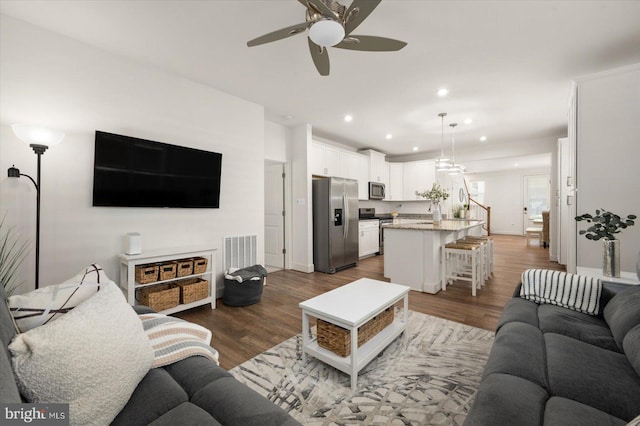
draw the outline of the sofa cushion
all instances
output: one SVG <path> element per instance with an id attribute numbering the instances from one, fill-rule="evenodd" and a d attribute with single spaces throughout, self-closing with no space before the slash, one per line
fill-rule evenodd
<path id="1" fill-rule="evenodd" d="M 640 413 L 640 378 L 635 372 L 624 354 L 611 351 L 564 336 L 552 333 L 548 333 L 544 336 L 546 345 L 548 377 L 550 386 L 549 391 L 552 395 L 564 397 L 593 407 L 626 421 L 630 420 Z"/>
<path id="2" fill-rule="evenodd" d="M 12 314 L 20 331 L 25 332 L 33 328 L 46 324 L 59 318 L 79 304 L 91 297 L 99 291 L 99 285 L 111 282 L 98 264 L 92 264 L 81 271 L 75 276 L 57 285 L 49 285 L 21 295 L 14 295 L 8 298 L 8 303 Z"/>
<path id="3" fill-rule="evenodd" d="M 184 390 L 190 400 L 195 393 L 210 383 L 222 378 L 229 377 L 233 377 L 229 373 L 213 363 L 206 358 L 195 356 L 183 360 L 163 367 Z M 195 370 L 199 374 L 192 374 Z"/>
<path id="4" fill-rule="evenodd" d="M 548 393 L 541 387 L 527 380 L 511 375 L 498 373 L 487 376 L 482 382 L 475 396 L 475 401 L 464 422 L 464 426 L 510 425 L 527 426 L 541 426 L 542 418 L 546 401 L 549 397 Z"/>
<path id="5" fill-rule="evenodd" d="M 0 383 L 2 384 L 0 387 L 0 402 L 5 403 L 22 403 L 11 365 L 8 357 L 4 349 L 0 354 Z"/>
<path id="6" fill-rule="evenodd" d="M 148 371 L 153 359 L 153 353 L 137 316 L 126 301 L 119 287 L 112 282 L 101 285 L 101 290 L 58 320 L 17 335 L 9 346 L 15 373 L 21 393 L 31 402 L 69 402 L 69 414 L 75 424 L 105 424 L 111 422 L 127 402 L 137 385 Z"/>
<path id="7" fill-rule="evenodd" d="M 640 323 L 640 285 L 633 286 L 616 294 L 604 308 L 604 317 L 609 326 L 619 348 L 622 349 L 622 343 L 627 332 Z"/>
<path id="8" fill-rule="evenodd" d="M 623 347 L 625 355 L 636 372 L 640 377 L 640 325 L 638 325 L 627 333 L 623 341 Z"/>
<path id="9" fill-rule="evenodd" d="M 544 426 L 624 426 L 626 422 L 609 414 L 592 407 L 577 402 L 572 400 L 560 397 L 551 397 L 547 402 L 544 414 Z"/>
<path id="10" fill-rule="evenodd" d="M 220 426 L 222 425 L 218 422 L 205 411 L 199 407 L 193 404 L 187 402 L 179 405 L 149 424 L 149 426 L 174 426 L 178 425 L 183 426 Z"/>
<path id="11" fill-rule="evenodd" d="M 542 304 L 552 304 L 592 315 L 598 315 L 600 308 L 600 299 L 602 291 L 602 284 L 599 279 L 558 271 L 542 269 L 529 269 L 522 273 L 522 283 L 520 294 L 522 298 Z"/>
<path id="12" fill-rule="evenodd" d="M 503 313 L 499 321 L 496 332 L 504 325 L 504 324 L 515 321 L 527 323 L 535 327 L 539 327 L 538 314 L 538 305 L 534 302 L 523 299 L 519 297 L 514 297 L 508 301 L 504 308 Z"/>
<path id="13" fill-rule="evenodd" d="M 502 373 L 517 376 L 534 383 L 543 388 L 547 388 L 544 341 L 543 335 L 538 328 L 524 323 L 512 322 L 504 325 L 497 334 L 482 376 L 486 377 L 494 373 Z"/>
<path id="14" fill-rule="evenodd" d="M 156 368 L 150 370 L 139 384 L 122 410 L 113 421 L 112 425 L 145 425 L 159 418 L 171 410 L 183 403 L 188 402 L 187 395 L 180 385 L 162 368 Z M 196 375 L 192 370 L 191 374 Z"/>
<path id="15" fill-rule="evenodd" d="M 543 333 L 553 333 L 565 335 L 594 345 L 618 352 L 620 351 L 610 330 L 607 324 L 602 318 L 596 317 L 575 311 L 552 305 L 539 305 L 538 314 L 541 329 Z"/>
<path id="16" fill-rule="evenodd" d="M 232 377 L 224 377 L 216 380 L 198 391 L 193 397 L 191 402 L 206 410 L 218 421 L 226 426 L 291 426 L 299 424 L 282 409 Z M 247 411 L 247 407 L 252 408 Z"/>

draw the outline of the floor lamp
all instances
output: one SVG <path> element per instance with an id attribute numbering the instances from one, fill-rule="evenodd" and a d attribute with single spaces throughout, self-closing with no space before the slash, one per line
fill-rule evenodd
<path id="1" fill-rule="evenodd" d="M 14 134 L 25 143 L 29 143 L 34 152 L 37 156 L 37 176 L 36 180 L 27 174 L 23 174 L 14 166 L 8 169 L 8 177 L 13 178 L 18 178 L 22 176 L 29 178 L 36 188 L 37 199 L 36 218 L 35 284 L 35 289 L 39 289 L 39 266 L 40 232 L 40 208 L 41 186 L 41 157 L 48 148 L 61 142 L 64 137 L 64 133 L 46 128 L 21 124 L 15 124 L 11 126 Z"/>

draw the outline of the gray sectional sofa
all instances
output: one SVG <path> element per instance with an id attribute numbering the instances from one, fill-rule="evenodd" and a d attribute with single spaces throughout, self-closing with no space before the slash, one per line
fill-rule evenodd
<path id="1" fill-rule="evenodd" d="M 482 380 L 473 405 L 465 421 L 465 426 L 490 425 L 583 426 L 624 425 L 640 415 L 640 286 L 624 286 L 604 284 L 600 302 L 600 315 L 592 316 L 549 304 L 537 304 L 519 297 L 520 286 L 506 306 L 496 331 L 495 342 L 484 371 Z"/>
<path id="2" fill-rule="evenodd" d="M 114 420 L 112 424 L 129 426 L 138 425 L 235 425 L 239 426 L 300 425 L 282 409 L 239 382 L 228 373 L 204 357 L 194 356 L 164 367 L 151 369 L 138 385 L 127 404 Z M 15 335 L 15 330 L 10 313 L 5 302 L 7 295 L 0 284 L 0 338 L 3 344 L 3 349 L 0 354 L 0 403 L 18 403 L 22 402 L 14 377 L 11 365 L 11 356 L 7 347 Z M 101 368 L 113 368 L 118 366 L 104 366 Z"/>

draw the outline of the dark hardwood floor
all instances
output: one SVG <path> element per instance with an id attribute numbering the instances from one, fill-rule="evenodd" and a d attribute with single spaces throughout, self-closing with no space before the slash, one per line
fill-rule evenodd
<path id="1" fill-rule="evenodd" d="M 357 266 L 332 275 L 316 272 L 309 274 L 287 270 L 269 273 L 261 302 L 245 307 L 227 307 L 219 298 L 215 311 L 207 305 L 176 314 L 177 316 L 204 326 L 213 332 L 212 346 L 220 352 L 220 364 L 225 369 L 230 369 L 285 340 L 301 332 L 301 312 L 297 305 L 302 301 L 363 277 L 386 281 L 390 281 L 383 277 L 383 256 L 377 256 L 361 260 Z M 460 282 L 449 286 L 446 291 L 434 295 L 412 291 L 409 297 L 409 309 L 488 330 L 494 330 L 505 304 L 511 297 L 523 271 L 529 268 L 564 269 L 561 265 L 548 260 L 549 250 L 536 246 L 527 247 L 524 236 L 494 236 L 494 275 L 478 293 L 477 297 L 472 297 L 469 284 Z"/>

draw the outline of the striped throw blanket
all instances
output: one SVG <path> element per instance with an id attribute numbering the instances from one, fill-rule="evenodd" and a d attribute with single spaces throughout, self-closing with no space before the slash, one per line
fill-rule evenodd
<path id="1" fill-rule="evenodd" d="M 219 366 L 218 352 L 210 346 L 212 334 L 208 329 L 193 323 L 176 318 L 154 313 L 139 315 L 145 332 L 151 343 L 155 356 L 152 368 L 164 366 L 184 359 L 191 356 L 203 356 L 209 358 Z"/>
<path id="2" fill-rule="evenodd" d="M 591 315 L 598 315 L 600 306 L 600 298 L 602 291 L 602 284 L 599 279 L 557 271 L 538 269 L 529 269 L 522 273 L 522 286 L 520 292 L 522 298 L 533 301 L 539 304 L 552 304 Z"/>

